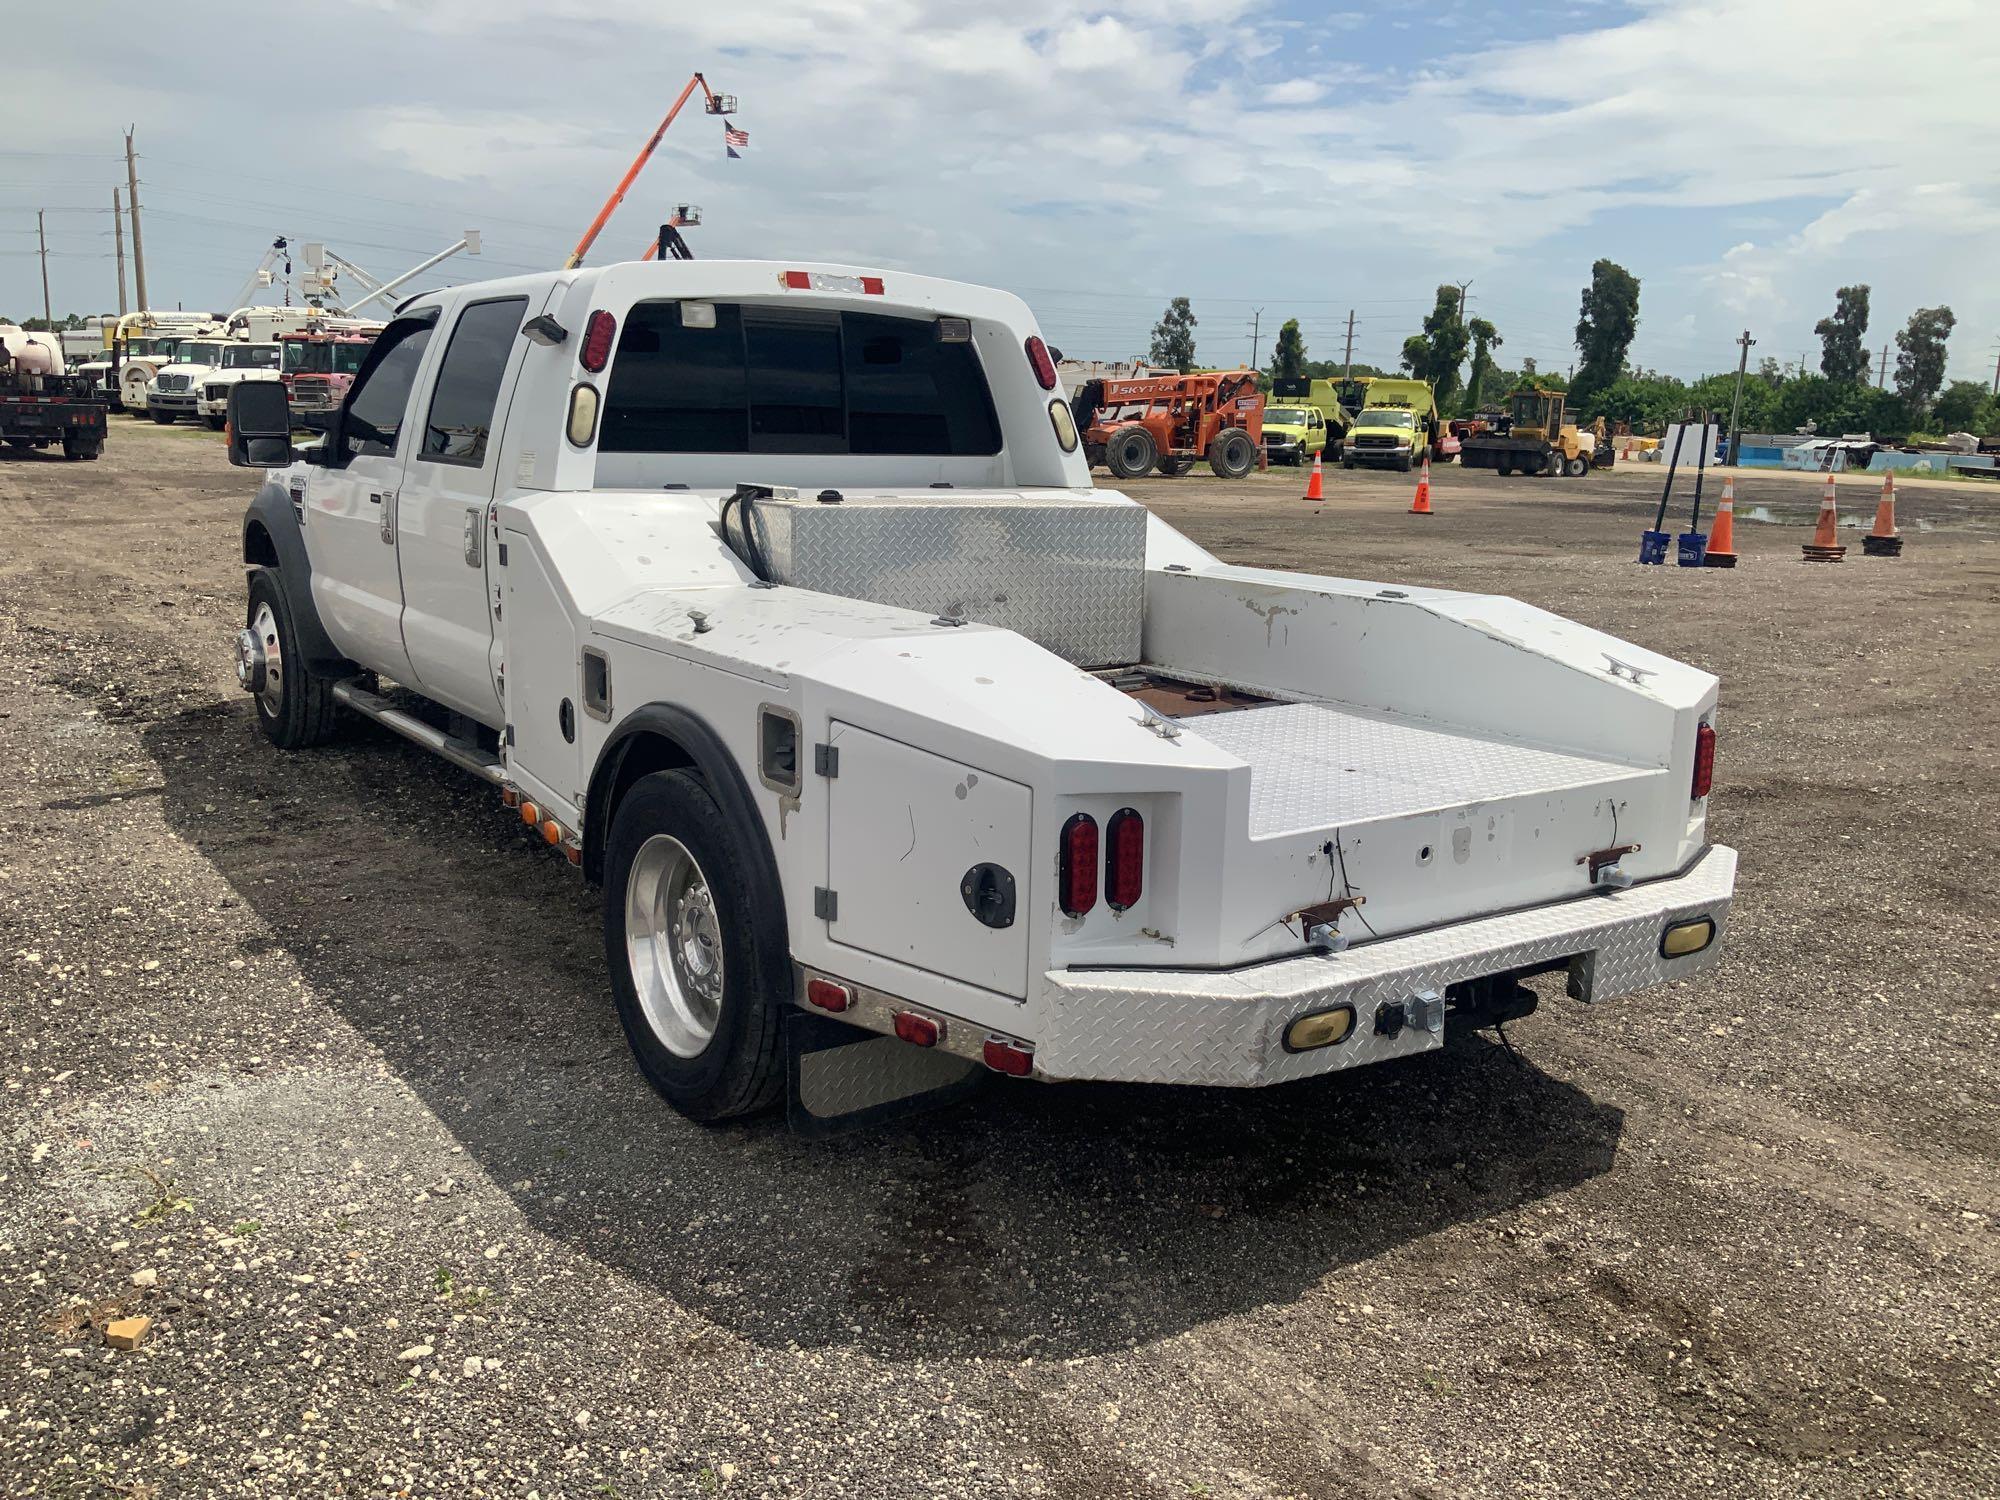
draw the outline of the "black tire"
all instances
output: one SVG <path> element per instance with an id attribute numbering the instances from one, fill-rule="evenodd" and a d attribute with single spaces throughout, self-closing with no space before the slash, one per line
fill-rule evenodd
<path id="1" fill-rule="evenodd" d="M 1543 471 L 1546 477 L 1561 477 L 1563 473 L 1563 460 L 1560 450 L 1552 450 L 1545 462 Z"/>
<path id="2" fill-rule="evenodd" d="M 1105 447 L 1105 463 L 1114 476 L 1121 479 L 1134 479 L 1143 477 L 1152 470 L 1158 457 L 1158 449 L 1150 433 L 1143 427 L 1134 424 L 1118 428 L 1108 437 Z"/>
<path id="3" fill-rule="evenodd" d="M 271 619 L 263 631 L 265 651 L 270 653 L 275 636 L 276 657 L 266 665 L 267 682 L 272 682 L 274 691 L 253 693 L 253 701 L 262 732 L 280 749 L 295 750 L 324 744 L 337 730 L 337 704 L 332 695 L 332 683 L 309 670 L 300 647 L 289 603 L 280 576 L 266 568 L 251 573 L 245 628 L 256 629 L 260 605 L 268 608 Z M 276 679 L 268 676 L 275 665 Z"/>
<path id="4" fill-rule="evenodd" d="M 154 422 L 159 425 L 173 425 L 175 418 L 175 414 L 171 412 L 158 410 L 149 410 L 149 414 Z"/>
<path id="5" fill-rule="evenodd" d="M 1162 477 L 1171 478 L 1181 477 L 1191 471 L 1196 461 L 1192 456 L 1176 456 L 1164 455 L 1158 460 L 1157 471 Z"/>
<path id="6" fill-rule="evenodd" d="M 1247 431 L 1241 428 L 1231 428 L 1220 433 L 1212 440 L 1207 452 L 1207 460 L 1212 471 L 1217 477 L 1234 480 L 1246 477 L 1255 466 L 1256 448 Z"/>
<path id="7" fill-rule="evenodd" d="M 1590 460 L 1580 453 L 1564 460 L 1564 468 L 1565 476 L 1572 478 L 1585 476 L 1590 468 Z"/>
<path id="8" fill-rule="evenodd" d="M 65 458 L 74 461 L 95 461 L 101 453 L 102 441 L 93 435 L 66 433 L 63 438 L 62 445 Z"/>
<path id="9" fill-rule="evenodd" d="M 225 430 L 227 422 L 226 416 L 218 415 L 208 415 L 204 418 L 210 429 L 219 432 Z"/>
<path id="10" fill-rule="evenodd" d="M 1351 457 L 1343 457 L 1341 461 L 1341 467 L 1346 470 L 1354 470 L 1357 466 L 1357 462 L 1355 458 Z"/>
<path id="11" fill-rule="evenodd" d="M 1412 471 L 1414 463 L 1412 456 L 1408 455 L 1403 455 L 1398 458 L 1396 467 L 1399 472 L 1408 473 Z"/>
<path id="12" fill-rule="evenodd" d="M 766 1109 L 778 1100 L 784 1080 L 781 1040 L 784 995 L 790 982 L 790 964 L 781 933 L 756 899 L 748 865 L 754 854 L 734 831 L 704 781 L 694 773 L 676 770 L 652 773 L 636 781 L 611 814 L 604 873 L 604 936 L 606 961 L 621 1022 L 641 1072 L 658 1093 L 684 1115 L 699 1122 L 714 1122 Z M 671 1048 L 649 1018 L 639 993 L 628 943 L 628 894 L 639 853 L 659 835 L 676 840 L 691 858 L 712 899 L 714 944 L 722 959 L 721 997 L 711 1036 L 692 1056 Z"/>
<path id="13" fill-rule="evenodd" d="M 1496 471 L 1499 476 L 1504 477 L 1510 477 L 1514 471 L 1511 465 L 1503 463 L 1496 466 Z"/>

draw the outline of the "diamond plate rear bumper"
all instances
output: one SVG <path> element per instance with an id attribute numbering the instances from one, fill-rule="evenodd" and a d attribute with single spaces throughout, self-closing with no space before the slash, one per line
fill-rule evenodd
<path id="1" fill-rule="evenodd" d="M 1378 1035 L 1372 1022 L 1378 1005 L 1467 980 L 1569 960 L 1569 994 L 1589 1003 L 1694 974 L 1714 963 L 1722 947 L 1737 867 L 1735 850 L 1715 844 L 1677 877 L 1373 943 L 1332 955 L 1314 955 L 1231 971 L 1055 971 L 1044 976 L 1044 1023 L 1035 1039 L 1036 1074 L 1050 1078 L 1237 1086 L 1272 1085 L 1441 1047 L 1443 1035 L 1412 1028 L 1393 1036 Z M 1356 1007 L 1356 1026 L 1344 1042 L 1314 1051 L 1287 1053 L 1281 1039 L 1294 1018 L 1344 1004 Z M 1716 920 L 1716 938 L 1703 952 L 1669 960 L 1660 955 L 1661 934 L 1668 924 L 1701 915 Z"/>

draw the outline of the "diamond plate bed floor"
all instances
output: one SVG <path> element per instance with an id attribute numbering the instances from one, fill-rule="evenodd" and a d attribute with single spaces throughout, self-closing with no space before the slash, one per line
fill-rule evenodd
<path id="1" fill-rule="evenodd" d="M 1180 727 L 1248 763 L 1252 770 L 1250 835 L 1272 836 L 1495 800 L 1570 790 L 1661 774 L 1660 770 L 1416 724 L 1356 710 L 1306 704 L 1288 704 L 1181 720 Z"/>

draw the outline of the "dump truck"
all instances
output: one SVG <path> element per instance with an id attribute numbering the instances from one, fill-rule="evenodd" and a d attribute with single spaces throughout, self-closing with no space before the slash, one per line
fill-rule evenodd
<path id="1" fill-rule="evenodd" d="M 1316 455 L 1338 460 L 1352 418 L 1339 399 L 1339 383 L 1326 378 L 1273 378 L 1271 399 L 1265 410 L 1263 424 L 1265 450 L 1270 461 L 1297 464 L 1308 462 Z"/>
<path id="2" fill-rule="evenodd" d="M 1376 376 L 1367 382 L 1364 404 L 1355 417 L 1342 451 L 1342 467 L 1352 469 L 1359 465 L 1390 466 L 1406 473 L 1432 456 L 1440 428 L 1433 389 L 1427 381 Z"/>
<path id="3" fill-rule="evenodd" d="M 281 387 L 243 382 L 230 393 L 229 459 L 260 475 L 240 532 L 248 595 L 233 661 L 251 711 L 204 727 L 301 752 L 367 719 L 486 784 L 525 844 L 598 887 L 609 994 L 644 1077 L 688 1116 L 716 1121 L 786 1100 L 800 1129 L 836 1128 L 991 1077 L 1262 1087 L 1435 1052 L 1452 1033 L 1527 1017 L 1547 975 L 1590 1004 L 1696 974 L 1714 962 L 1726 931 L 1736 856 L 1707 835 L 1719 689 L 1708 673 L 1510 599 L 1229 564 L 1090 475 L 1080 428 L 1031 311 L 1013 294 L 904 272 L 813 262 L 671 261 L 585 267 L 428 291 L 408 301 L 371 347 L 318 443 L 295 447 Z M 443 929 L 505 916 L 448 909 L 441 886 L 411 918 Z"/>
<path id="4" fill-rule="evenodd" d="M 1255 371 L 1241 370 L 1084 382 L 1072 400 L 1072 417 L 1082 434 L 1083 449 L 1089 466 L 1104 465 L 1118 478 L 1135 479 L 1154 471 L 1169 479 L 1187 473 L 1204 457 L 1218 478 L 1243 478 L 1255 466 L 1261 442 L 1265 400 Z"/>
<path id="5" fill-rule="evenodd" d="M 94 460 L 100 456 L 106 431 L 107 400 L 98 383 L 89 376 L 67 372 L 60 342 L 54 334 L 28 331 L 16 325 L 0 324 L 0 439 L 15 449 L 34 450 L 60 445 L 65 459 Z"/>
<path id="6" fill-rule="evenodd" d="M 1486 430 L 1462 441 L 1460 460 L 1464 467 L 1494 469 L 1503 476 L 1514 473 L 1574 477 L 1588 474 L 1599 448 L 1595 432 L 1582 431 L 1564 419 L 1564 393 L 1536 387 L 1523 387 L 1509 397 L 1505 415 Z"/>

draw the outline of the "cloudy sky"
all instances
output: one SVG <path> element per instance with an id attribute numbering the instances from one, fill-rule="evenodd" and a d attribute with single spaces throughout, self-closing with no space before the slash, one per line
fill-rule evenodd
<path id="1" fill-rule="evenodd" d="M 1166 297 L 1192 297 L 1204 362 L 1248 358 L 1254 308 L 1265 332 L 1297 315 L 1314 355 L 1337 355 L 1353 308 L 1357 359 L 1389 364 L 1444 280 L 1471 281 L 1471 309 L 1500 327 L 1507 357 L 1567 366 L 1578 293 L 1596 256 L 1616 258 L 1643 281 L 1636 362 L 1685 376 L 1734 365 L 1736 333 L 1749 326 L 1763 355 L 1818 363 L 1812 328 L 1843 282 L 1872 283 L 1876 349 L 1916 307 L 1946 302 L 1958 313 L 1951 374 L 1990 378 L 2000 340 L 2000 29 L 1974 0 L 1481 0 L 1313 5 L 1291 0 L 808 0 L 795 4 L 642 0 L 353 0 L 336 5 L 70 3 L 11 7 L 0 128 L 0 314 L 40 312 L 34 210 L 46 208 L 57 313 L 116 307 L 109 196 L 123 178 L 121 128 L 137 125 L 149 286 L 154 304 L 226 307 L 275 234 L 322 241 L 384 278 L 479 227 L 486 253 L 449 262 L 426 282 L 556 265 L 692 69 L 740 97 L 745 159 L 725 160 L 719 121 L 686 112 L 592 258 L 635 256 L 673 202 L 702 205 L 697 255 L 844 260 L 995 283 L 1024 294 L 1066 354 L 1117 359 L 1140 351 Z"/>

